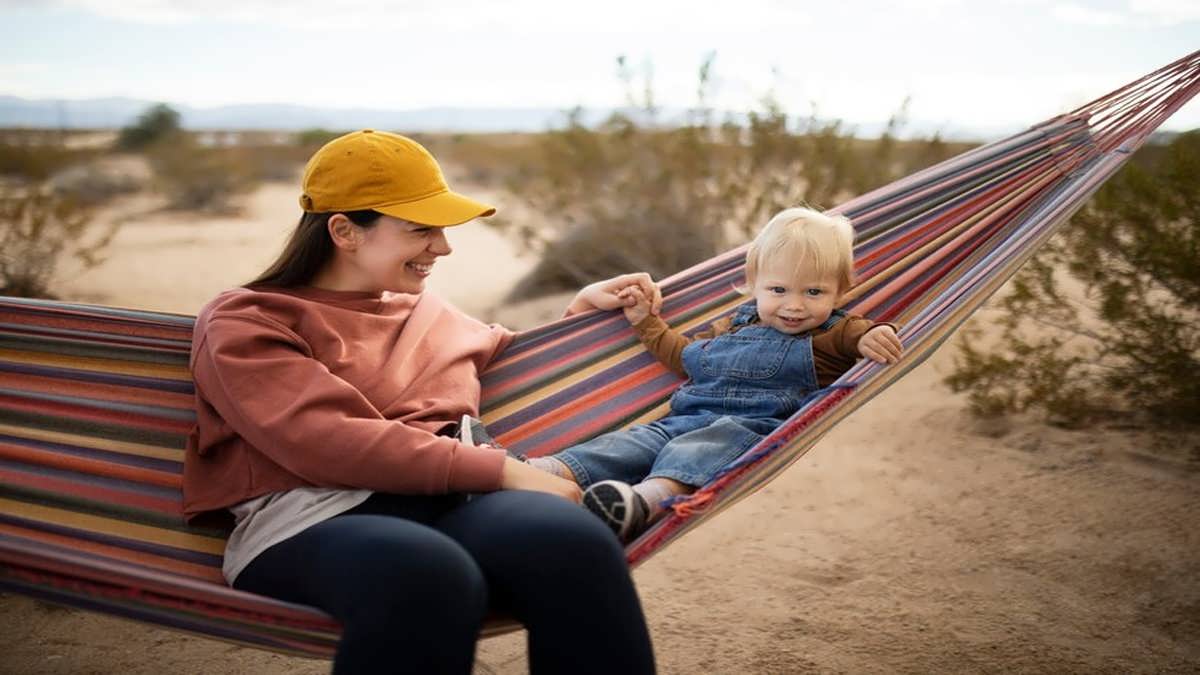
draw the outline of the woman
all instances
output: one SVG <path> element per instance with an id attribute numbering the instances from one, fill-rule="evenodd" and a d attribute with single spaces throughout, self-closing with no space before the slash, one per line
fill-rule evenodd
<path id="1" fill-rule="evenodd" d="M 235 588 L 322 608 L 344 624 L 333 672 L 470 672 L 479 629 L 489 609 L 513 616 L 528 629 L 532 672 L 653 672 L 653 656 L 642 613 L 621 547 L 600 521 L 578 506 L 579 487 L 506 455 L 500 448 L 464 445 L 452 435 L 453 422 L 479 410 L 479 372 L 511 341 L 512 332 L 473 320 L 422 289 L 438 258 L 452 252 L 443 228 L 494 213 L 494 209 L 449 190 L 435 160 L 422 146 L 402 136 L 364 129 L 333 140 L 314 155 L 305 169 L 301 205 L 305 213 L 281 255 L 254 283 L 220 294 L 197 317 L 192 356 L 198 418 L 184 466 L 184 508 L 189 515 L 229 508 L 237 522 L 225 552 L 225 576 Z M 572 300 L 567 313 L 623 306 L 616 293 L 634 283 L 652 295 L 658 291 L 646 275 L 628 275 L 586 287 Z"/>

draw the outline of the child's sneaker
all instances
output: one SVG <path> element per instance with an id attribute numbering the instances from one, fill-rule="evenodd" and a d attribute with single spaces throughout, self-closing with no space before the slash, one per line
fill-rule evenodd
<path id="1" fill-rule="evenodd" d="M 584 492 L 582 499 L 583 506 L 596 515 L 609 526 L 622 542 L 630 541 L 637 536 L 645 529 L 649 508 L 643 497 L 635 492 L 628 483 L 612 480 L 606 480 L 595 483 Z"/>
<path id="2" fill-rule="evenodd" d="M 488 445 L 495 448 L 504 449 L 509 456 L 523 462 L 528 460 L 525 455 L 504 447 L 492 437 L 481 420 L 464 413 L 458 426 L 457 436 L 461 442 L 467 445 Z"/>

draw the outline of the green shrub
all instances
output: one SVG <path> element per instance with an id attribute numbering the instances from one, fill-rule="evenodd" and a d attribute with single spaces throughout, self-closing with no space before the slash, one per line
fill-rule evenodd
<path id="1" fill-rule="evenodd" d="M 311 128 L 297 132 L 295 139 L 295 144 L 303 149 L 310 154 L 318 148 L 332 140 L 342 135 L 347 132 L 329 130 L 322 128 Z"/>
<path id="2" fill-rule="evenodd" d="M 1040 411 L 1053 424 L 1076 425 L 1099 420 L 1160 428 L 1189 427 L 1200 422 L 1200 130 L 1178 136 L 1166 147 L 1147 146 L 1113 177 L 1042 252 L 1015 276 L 1009 292 L 999 303 L 1006 313 L 1001 320 L 1003 330 L 998 347 L 979 347 L 970 339 L 961 341 L 955 370 L 946 380 L 955 391 L 967 391 L 972 410 L 983 416 L 1026 410 Z"/>
<path id="3" fill-rule="evenodd" d="M 134 124 L 121 129 L 117 142 L 118 148 L 126 150 L 142 150 L 170 136 L 177 134 L 181 128 L 179 113 L 166 104 L 159 103 L 149 108 L 142 113 Z"/>

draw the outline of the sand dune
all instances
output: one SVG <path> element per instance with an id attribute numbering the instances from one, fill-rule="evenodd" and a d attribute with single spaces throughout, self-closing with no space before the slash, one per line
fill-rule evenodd
<path id="1" fill-rule="evenodd" d="M 923 365 L 842 423 L 778 480 L 663 551 L 635 572 L 663 672 L 764 673 L 821 672 L 1195 672 L 1200 669 L 1200 499 L 1200 473 L 1185 461 L 1146 451 L 1147 435 L 1109 430 L 1063 431 L 1020 418 L 984 430 L 965 414 L 963 401 L 940 384 L 953 358 L 948 345 Z M 59 290 L 72 299 L 191 313 L 216 292 L 246 279 L 267 262 L 294 221 L 294 188 L 269 185 L 253 195 L 243 218 L 210 219 L 155 213 L 138 217 L 123 229 L 107 264 L 85 272 L 65 268 Z M 278 656 L 7 595 L 0 606 L 0 671 L 17 673 L 323 673 L 325 662 Z M 431 287 L 478 316 L 521 329 L 555 316 L 564 298 L 497 308 L 501 296 L 533 261 L 516 258 L 505 239 L 484 226 L 470 225 L 451 232 L 456 252 L 436 269 Z M 478 673 L 524 673 L 522 634 L 481 642 Z"/>

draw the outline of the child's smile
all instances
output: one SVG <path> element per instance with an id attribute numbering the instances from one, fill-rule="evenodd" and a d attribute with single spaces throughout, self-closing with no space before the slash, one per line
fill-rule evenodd
<path id="1" fill-rule="evenodd" d="M 753 290 L 759 317 L 762 324 L 787 334 L 800 334 L 820 327 L 831 316 L 839 295 L 837 279 L 832 276 L 821 276 L 811 273 L 796 274 L 792 265 L 767 265 L 759 274 Z"/>

